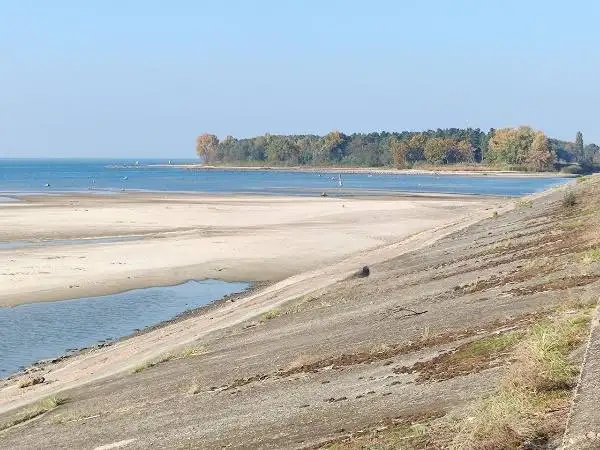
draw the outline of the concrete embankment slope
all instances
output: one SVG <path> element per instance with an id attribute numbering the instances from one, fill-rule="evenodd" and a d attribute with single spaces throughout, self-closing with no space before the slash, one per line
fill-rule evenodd
<path id="1" fill-rule="evenodd" d="M 578 386 L 574 396 L 573 403 L 563 441 L 563 449 L 600 449 L 600 414 L 598 404 L 600 397 L 600 308 L 597 308 L 592 321 L 590 335 L 586 350 Z"/>

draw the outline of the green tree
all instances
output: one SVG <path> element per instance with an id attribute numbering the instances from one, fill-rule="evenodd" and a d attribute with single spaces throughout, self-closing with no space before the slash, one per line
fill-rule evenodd
<path id="1" fill-rule="evenodd" d="M 341 132 L 335 130 L 322 137 L 320 144 L 314 148 L 313 155 L 313 161 L 318 164 L 340 161 L 342 157 L 340 149 L 344 141 L 345 137 Z"/>
<path id="2" fill-rule="evenodd" d="M 534 138 L 535 132 L 532 128 L 526 126 L 522 126 L 518 128 L 507 128 L 495 130 L 493 135 L 489 141 L 488 148 L 487 161 L 493 164 L 524 165 L 526 164 L 529 151 Z"/>
<path id="3" fill-rule="evenodd" d="M 399 169 L 403 169 L 407 166 L 405 157 L 406 157 L 407 146 L 405 142 L 396 137 L 391 137 L 388 142 L 394 167 Z"/>
<path id="4" fill-rule="evenodd" d="M 443 138 L 433 138 L 426 141 L 424 150 L 424 154 L 425 158 L 429 163 L 434 164 L 442 164 L 445 162 L 446 144 L 446 140 Z"/>
<path id="5" fill-rule="evenodd" d="M 592 143 L 585 146 L 584 151 L 585 162 L 598 164 L 600 161 L 600 147 L 597 145 Z"/>
<path id="6" fill-rule="evenodd" d="M 285 163 L 294 165 L 299 163 L 299 154 L 300 156 L 299 148 L 294 141 L 286 136 L 269 136 L 266 148 L 267 157 L 268 161 L 278 163 Z"/>
<path id="7" fill-rule="evenodd" d="M 584 158 L 584 147 L 583 136 L 581 132 L 582 131 L 578 131 L 576 135 L 575 144 L 575 155 L 576 159 L 580 162 L 582 162 Z"/>

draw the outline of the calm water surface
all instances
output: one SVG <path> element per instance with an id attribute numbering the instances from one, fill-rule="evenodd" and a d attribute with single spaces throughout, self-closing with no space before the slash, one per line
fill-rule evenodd
<path id="1" fill-rule="evenodd" d="M 135 161 L 129 160 L 34 160 L 0 159 L 0 192 L 45 192 L 49 193 L 65 191 L 105 191 L 136 190 L 221 193 L 251 193 L 293 195 L 316 195 L 321 192 L 340 193 L 356 190 L 376 192 L 381 191 L 421 193 L 443 193 L 517 196 L 538 192 L 554 185 L 565 183 L 569 179 L 560 177 L 540 178 L 516 178 L 487 176 L 431 175 L 405 175 L 343 174 L 343 189 L 338 189 L 338 173 L 310 173 L 261 170 L 251 171 L 234 171 L 230 170 L 200 171 L 163 167 L 144 167 L 150 164 L 166 164 L 165 160 L 139 160 L 140 167 L 132 167 Z M 173 160 L 174 164 L 183 162 Z"/>
<path id="2" fill-rule="evenodd" d="M 72 350 L 90 346 L 102 341 L 111 340 L 131 334 L 137 329 L 141 329 L 175 317 L 184 312 L 207 304 L 229 294 L 241 292 L 249 287 L 249 283 L 230 283 L 214 280 L 190 281 L 176 286 L 139 289 L 113 295 L 52 302 L 44 302 L 21 305 L 11 308 L 0 308 L 0 376 L 6 376 L 42 359 L 53 358 Z"/>

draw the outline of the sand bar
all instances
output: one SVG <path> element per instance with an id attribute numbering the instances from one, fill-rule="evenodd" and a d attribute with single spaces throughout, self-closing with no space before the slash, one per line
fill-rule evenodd
<path id="1" fill-rule="evenodd" d="M 416 233 L 455 221 L 466 214 L 489 212 L 503 202 L 498 199 L 471 197 L 445 197 L 327 198 L 252 196 L 222 196 L 167 194 L 29 196 L 19 203 L 0 205 L 0 242 L 37 240 L 37 246 L 0 250 L 0 306 L 114 293 L 129 289 L 178 283 L 190 279 L 216 278 L 225 280 L 278 281 L 298 273 L 326 266 L 354 254 L 393 243 Z M 136 236 L 134 240 L 112 242 L 108 240 L 85 241 L 92 238 Z M 75 245 L 44 245 L 44 240 L 72 240 Z"/>

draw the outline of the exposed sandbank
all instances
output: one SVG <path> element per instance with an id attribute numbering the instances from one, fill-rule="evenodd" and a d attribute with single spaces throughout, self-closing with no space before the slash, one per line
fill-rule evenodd
<path id="1" fill-rule="evenodd" d="M 82 240 L 79 245 L 44 245 L 43 241 L 34 247 L 0 250 L 0 306 L 108 294 L 135 288 L 173 284 L 190 279 L 216 278 L 226 280 L 277 281 L 298 273 L 335 262 L 350 255 L 397 241 L 408 236 L 455 220 L 462 215 L 495 207 L 500 199 L 469 197 L 451 198 L 419 197 L 335 199 L 331 198 L 184 195 L 176 194 L 128 194 L 103 196 L 70 195 L 28 197 L 17 206 L 0 204 L 0 241 L 59 239 Z M 132 241 L 85 243 L 85 238 L 97 238 L 102 236 L 140 236 Z"/>

